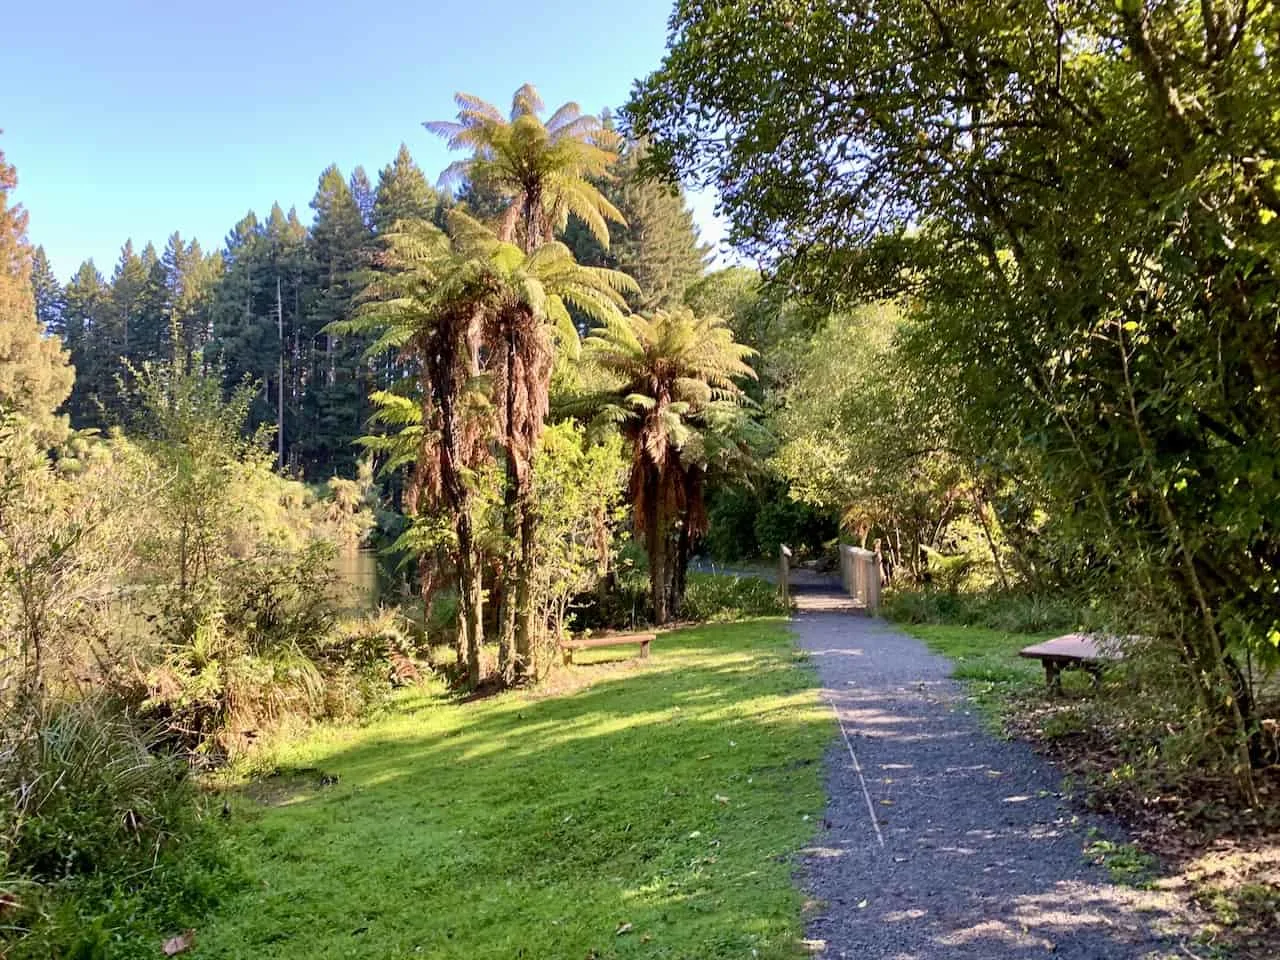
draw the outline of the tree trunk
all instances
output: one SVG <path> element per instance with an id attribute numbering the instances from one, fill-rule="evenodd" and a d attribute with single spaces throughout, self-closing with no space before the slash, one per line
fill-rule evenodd
<path id="1" fill-rule="evenodd" d="M 510 684 L 516 675 L 516 629 L 518 598 L 520 591 L 521 520 L 518 482 L 512 456 L 508 449 L 504 493 L 503 516 L 504 549 L 502 562 L 499 637 L 499 671 L 503 684 Z"/>
<path id="2" fill-rule="evenodd" d="M 519 564 L 516 582 L 515 613 L 515 667 L 517 681 L 536 675 L 535 648 L 536 634 L 532 587 L 535 564 L 535 537 L 536 519 L 526 491 L 521 491 L 520 520 L 520 547 Z"/>
<path id="3" fill-rule="evenodd" d="M 509 319 L 504 334 L 504 355 L 505 378 L 503 404 L 505 420 L 505 471 L 503 495 L 503 541 L 502 595 L 500 612 L 499 671 L 503 685 L 509 685 L 514 679 L 516 671 L 516 630 L 518 598 L 520 591 L 523 522 L 521 512 L 522 503 L 520 471 L 515 449 L 516 384 L 517 350 L 514 328 Z"/>
<path id="4" fill-rule="evenodd" d="M 668 538 L 668 545 L 671 552 L 668 573 L 669 586 L 668 613 L 674 619 L 679 619 L 687 586 L 687 573 L 692 551 L 692 542 L 687 523 L 681 523 L 679 533 L 673 538 Z"/>
<path id="5" fill-rule="evenodd" d="M 650 593 L 655 624 L 664 625 L 668 619 L 667 562 L 669 549 L 666 516 L 659 500 L 658 481 L 645 481 L 650 485 L 646 527 L 650 582 Z"/>
<path id="6" fill-rule="evenodd" d="M 467 684 L 473 689 L 479 686 L 481 678 L 480 652 L 483 635 L 483 599 L 482 568 L 475 554 L 472 542 L 470 516 L 458 522 L 459 542 L 459 574 L 460 624 L 466 656 Z M 464 538 L 463 531 L 464 526 L 467 531 Z"/>
<path id="7" fill-rule="evenodd" d="M 454 512 L 454 524 L 457 541 L 461 644 L 465 649 L 468 682 L 473 689 L 480 683 L 480 648 L 483 641 L 483 569 L 477 554 L 471 509 L 471 498 L 462 476 L 462 459 L 457 408 L 448 382 L 440 384 L 440 415 L 443 488 L 448 506 Z M 429 371 L 423 369 L 424 395 L 431 394 Z"/>

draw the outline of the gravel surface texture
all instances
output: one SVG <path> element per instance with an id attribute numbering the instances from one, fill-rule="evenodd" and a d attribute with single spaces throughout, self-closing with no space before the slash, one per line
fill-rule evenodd
<path id="1" fill-rule="evenodd" d="M 1004 960 L 1050 956 L 1083 960 L 1180 956 L 1180 907 L 1171 895 L 1111 884 L 1104 869 L 1085 862 L 1091 827 L 1112 838 L 1122 838 L 1113 825 L 1084 815 L 1059 797 L 1062 774 L 1023 743 L 1001 741 L 984 730 L 950 675 L 951 662 L 928 651 L 924 644 L 878 619 L 832 609 L 831 600 L 816 594 L 801 596 L 795 626 L 800 646 L 810 653 L 820 673 L 823 694 L 839 717 L 841 732 L 828 755 L 829 810 L 812 848 L 806 850 L 801 882 L 810 897 L 809 948 L 822 957 L 858 960 Z"/>

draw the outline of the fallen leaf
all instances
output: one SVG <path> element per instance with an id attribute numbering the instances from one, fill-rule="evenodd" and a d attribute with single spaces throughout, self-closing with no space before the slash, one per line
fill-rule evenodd
<path id="1" fill-rule="evenodd" d="M 714 800 L 722 804 L 728 804 L 730 801 L 728 797 L 717 793 L 714 797 Z"/>
<path id="2" fill-rule="evenodd" d="M 616 937 L 632 932 L 633 926 L 630 922 L 624 922 L 619 926 L 615 932 Z"/>
<path id="3" fill-rule="evenodd" d="M 858 902 L 857 907 L 859 909 L 867 909 L 869 902 L 867 899 L 863 899 Z"/>
<path id="4" fill-rule="evenodd" d="M 165 956 L 174 956 L 191 950 L 195 944 L 195 929 L 188 929 L 182 933 L 168 939 L 163 943 L 162 950 Z"/>

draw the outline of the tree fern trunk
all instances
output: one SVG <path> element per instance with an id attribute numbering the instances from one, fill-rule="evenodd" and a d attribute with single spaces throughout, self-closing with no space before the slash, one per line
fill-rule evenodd
<path id="1" fill-rule="evenodd" d="M 516 649 L 517 611 L 521 589 L 520 537 L 521 533 L 520 501 L 515 470 L 510 453 L 508 452 L 504 492 L 503 521 L 504 547 L 501 572 L 502 586 L 500 608 L 499 671 L 504 684 L 510 684 L 515 677 L 517 653 Z"/>
<path id="2" fill-rule="evenodd" d="M 647 541 L 650 581 L 650 592 L 655 624 L 664 625 L 668 619 L 667 563 L 669 554 L 669 541 L 666 512 L 661 501 L 660 484 L 655 480 L 649 480 L 651 491 L 648 500 Z"/>
<path id="3" fill-rule="evenodd" d="M 515 602 L 516 617 L 515 628 L 516 676 L 518 680 L 537 675 L 534 649 L 537 636 L 537 626 L 535 622 L 532 585 L 535 571 L 535 541 L 536 519 L 527 490 L 522 490 L 520 496 L 520 550 Z"/>

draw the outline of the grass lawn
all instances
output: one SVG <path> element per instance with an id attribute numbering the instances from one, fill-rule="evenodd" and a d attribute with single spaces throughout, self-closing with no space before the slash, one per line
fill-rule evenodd
<path id="1" fill-rule="evenodd" d="M 1019 657 L 1018 652 L 1025 647 L 1053 637 L 1057 633 L 1021 634 L 973 626 L 926 624 L 897 624 L 901 629 L 921 639 L 933 650 L 951 659 L 955 664 L 952 676 L 965 682 L 970 695 L 988 721 L 997 725 L 1012 697 L 1044 688 L 1044 671 L 1039 661 Z M 1078 670 L 1063 673 L 1063 687 L 1068 690 L 1085 689 L 1089 683 L 1088 676 Z"/>
<path id="2" fill-rule="evenodd" d="M 832 729 L 783 620 L 688 629 L 659 639 L 648 662 L 603 667 L 599 661 L 629 657 L 626 649 L 593 651 L 574 672 L 594 678 L 588 687 L 556 697 L 517 693 L 461 705 L 439 691 L 406 695 L 389 716 L 363 726 L 321 730 L 279 758 L 286 774 L 247 786 L 237 794 L 230 830 L 249 882 L 198 929 L 195 957 L 296 958 L 678 958 L 798 957 L 802 899 L 793 884 L 794 854 L 809 839 L 824 803 L 821 759 Z"/>

